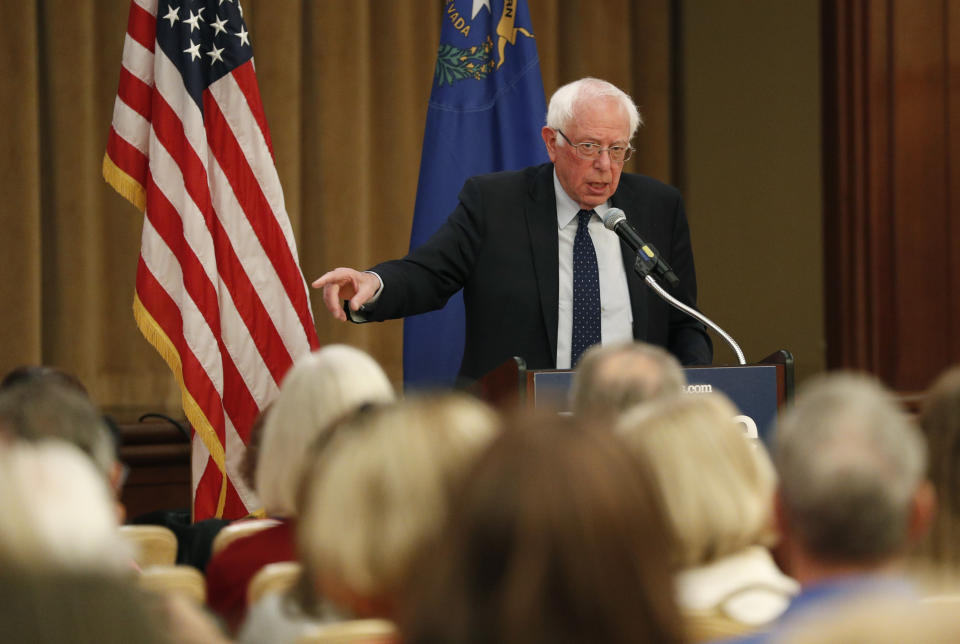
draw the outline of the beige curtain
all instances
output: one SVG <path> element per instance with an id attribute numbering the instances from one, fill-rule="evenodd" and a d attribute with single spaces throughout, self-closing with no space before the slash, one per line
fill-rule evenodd
<path id="1" fill-rule="evenodd" d="M 58 365 L 80 376 L 99 403 L 124 417 L 143 409 L 178 411 L 177 387 L 163 362 L 137 331 L 130 313 L 142 215 L 108 187 L 100 177 L 100 164 L 112 113 L 129 0 L 40 0 L 0 4 L 0 124 L 0 252 L 5 260 L 0 289 L 0 373 L 25 362 Z M 440 0 L 245 0 L 244 7 L 287 208 L 296 233 L 302 269 L 309 280 L 338 265 L 362 267 L 406 252 L 415 196 L 422 138 L 444 3 Z M 638 137 L 639 154 L 631 169 L 671 181 L 672 147 L 670 2 L 666 0 L 529 0 L 547 95 L 563 83 L 585 75 L 604 77 L 630 92 L 641 107 L 648 125 Z M 382 363 L 393 381 L 401 382 L 401 321 L 359 326 L 334 322 L 314 295 L 314 311 L 321 343 L 346 342 L 367 350 Z"/>

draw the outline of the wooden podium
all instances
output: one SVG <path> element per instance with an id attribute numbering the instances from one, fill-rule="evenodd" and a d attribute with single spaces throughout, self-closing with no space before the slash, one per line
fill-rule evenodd
<path id="1" fill-rule="evenodd" d="M 789 351 L 779 350 L 757 363 L 746 365 L 695 367 L 683 368 L 687 377 L 689 394 L 715 391 L 722 392 L 731 399 L 741 412 L 755 423 L 760 437 L 766 441 L 773 426 L 778 411 L 794 394 L 794 360 Z M 528 370 L 522 357 L 514 357 L 482 377 L 474 386 L 478 396 L 498 407 L 516 406 L 547 407 L 564 411 L 569 410 L 568 395 L 573 376 L 573 370 Z"/>

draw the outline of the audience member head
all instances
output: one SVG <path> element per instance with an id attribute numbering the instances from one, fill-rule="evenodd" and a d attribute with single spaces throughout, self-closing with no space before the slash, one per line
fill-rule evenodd
<path id="1" fill-rule="evenodd" d="M 938 504 L 937 513 L 930 530 L 921 547 L 921 552 L 935 563 L 947 567 L 955 576 L 960 570 L 960 365 L 943 373 L 934 383 L 926 396 L 920 415 L 920 425 L 927 442 L 929 458 L 929 477 L 936 490 Z"/>
<path id="2" fill-rule="evenodd" d="M 750 441 L 734 418 L 739 413 L 733 404 L 721 394 L 690 394 L 641 405 L 623 415 L 617 425 L 617 431 L 629 446 L 643 455 L 650 464 L 663 496 L 668 517 L 679 543 L 677 564 L 683 568 L 703 565 L 737 552 L 750 545 L 768 544 L 772 536 L 772 514 L 775 477 L 769 458 L 761 446 Z"/>
<path id="3" fill-rule="evenodd" d="M 394 391 L 383 371 L 373 358 L 362 351 L 345 345 L 329 345 L 298 360 L 286 375 L 264 423 L 255 476 L 257 491 L 268 515 L 295 516 L 298 487 L 307 461 L 308 446 L 338 418 L 364 404 L 386 402 L 394 400 Z"/>
<path id="4" fill-rule="evenodd" d="M 0 558 L 35 567 L 63 568 L 107 571 L 122 573 L 130 570 L 132 558 L 130 547 L 120 536 L 112 498 L 106 482 L 87 457 L 71 445 L 60 441 L 49 440 L 37 443 L 17 442 L 0 453 Z"/>
<path id="5" fill-rule="evenodd" d="M 451 516 L 437 543 L 422 551 L 421 562 L 404 597 L 408 603 L 399 626 L 407 644 L 485 642 L 570 644 L 592 642 L 674 642 L 682 639 L 672 584 L 672 542 L 655 483 L 643 461 L 624 448 L 617 436 L 598 427 L 587 428 L 570 417 L 553 416 L 540 419 L 514 419 L 481 457 L 457 494 Z"/>
<path id="6" fill-rule="evenodd" d="M 907 547 L 926 531 L 935 503 L 931 487 L 925 481 L 926 450 L 921 434 L 878 381 L 865 375 L 839 373 L 817 377 L 802 387 L 794 405 L 785 413 L 774 436 L 774 460 L 780 480 L 776 513 L 794 575 L 803 584 L 842 573 L 876 571 L 899 559 Z"/>
<path id="7" fill-rule="evenodd" d="M 88 392 L 80 380 L 68 372 L 56 367 L 41 365 L 24 365 L 15 368 L 6 374 L 0 384 L 0 391 L 22 383 L 40 380 L 57 382 L 62 385 L 79 393 L 85 397 L 89 397 Z"/>
<path id="8" fill-rule="evenodd" d="M 112 484 L 116 475 L 117 465 L 115 442 L 110 430 L 99 411 L 86 395 L 80 384 L 66 373 L 43 367 L 11 371 L 0 391 L 0 421 L 14 437 L 32 442 L 50 439 L 62 440 L 74 445 L 89 456 L 97 467 Z"/>
<path id="9" fill-rule="evenodd" d="M 645 402 L 682 393 L 686 384 L 686 378 L 680 364 L 674 356 L 661 347 L 641 342 L 633 342 L 625 344 L 596 345 L 588 349 L 580 360 L 573 378 L 571 393 L 571 404 L 574 414 L 619 414 L 639 403 Z"/>
<path id="10" fill-rule="evenodd" d="M 298 529 L 298 547 L 308 580 L 312 580 L 321 595 L 342 612 L 357 617 L 391 617 L 399 589 L 405 581 L 413 554 L 428 539 L 435 536 L 447 516 L 449 492 L 472 461 L 494 436 L 500 420 L 488 406 L 463 394 L 448 394 L 421 398 L 410 398 L 395 404 L 363 410 L 337 424 L 328 444 L 317 446 L 318 455 L 304 482 L 301 513 Z"/>

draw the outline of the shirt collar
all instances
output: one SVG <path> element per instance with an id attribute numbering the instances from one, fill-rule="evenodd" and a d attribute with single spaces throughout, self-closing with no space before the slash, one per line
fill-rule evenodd
<path id="1" fill-rule="evenodd" d="M 739 591 L 755 585 L 762 585 L 772 592 L 777 592 L 786 597 L 792 597 L 799 592 L 799 584 L 782 574 L 776 566 L 768 550 L 760 546 L 749 546 L 739 552 L 726 556 L 707 564 L 682 570 L 675 577 L 678 595 L 682 607 L 697 610 L 707 610 L 722 603 L 724 599 Z"/>
<path id="2" fill-rule="evenodd" d="M 558 227 L 561 229 L 567 226 L 577 215 L 581 209 L 579 205 L 567 194 L 560 183 L 554 167 L 553 178 L 555 192 Z M 597 206 L 593 209 L 602 220 L 603 216 L 610 207 L 609 202 Z"/>

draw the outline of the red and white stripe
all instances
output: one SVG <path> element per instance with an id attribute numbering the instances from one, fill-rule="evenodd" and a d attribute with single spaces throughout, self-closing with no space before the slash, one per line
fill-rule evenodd
<path id="1" fill-rule="evenodd" d="M 165 358 L 181 384 L 185 412 L 195 430 L 193 448 L 194 518 L 243 516 L 259 506 L 255 493 L 244 485 L 238 472 L 251 424 L 274 395 L 292 361 L 318 345 L 306 287 L 273 158 L 272 148 L 251 60 L 212 84 L 203 94 L 204 114 L 190 97 L 173 62 L 156 45 L 156 0 L 133 0 L 124 48 L 120 82 L 104 164 L 105 177 L 125 196 L 144 207 L 145 216 L 136 286 L 135 313 L 141 330 Z"/>

